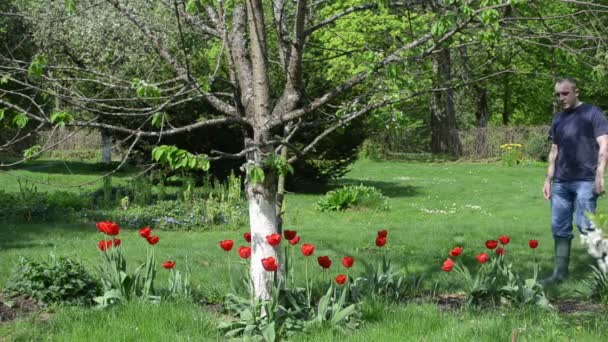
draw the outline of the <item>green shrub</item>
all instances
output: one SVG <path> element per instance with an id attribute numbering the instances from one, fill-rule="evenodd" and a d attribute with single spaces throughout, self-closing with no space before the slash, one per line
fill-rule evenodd
<path id="1" fill-rule="evenodd" d="M 126 210 L 120 209 L 108 209 L 92 210 L 87 213 L 87 217 L 96 221 L 107 220 L 124 223 L 125 227 L 136 228 L 150 226 L 156 229 L 179 230 L 209 229 L 218 226 L 226 225 L 237 228 L 247 224 L 247 204 L 242 198 L 235 201 L 222 197 L 216 199 L 212 196 L 205 200 L 195 199 L 188 203 L 176 200 L 162 201 L 146 206 L 132 206 Z"/>
<path id="2" fill-rule="evenodd" d="M 536 161 L 541 161 L 546 162 L 551 148 L 551 142 L 548 140 L 546 135 L 538 135 L 538 134 L 530 137 L 527 142 L 524 146 L 524 154 L 529 158 Z"/>
<path id="3" fill-rule="evenodd" d="M 81 263 L 65 257 L 56 258 L 52 255 L 49 262 L 42 261 L 42 262 L 21 258 L 19 262 L 13 269 L 5 289 L 8 294 L 12 296 L 23 296 L 32 298 L 47 304 L 52 303 L 61 303 L 73 305 L 90 305 L 98 290 L 98 285 L 94 278 L 90 275 Z"/>
<path id="4" fill-rule="evenodd" d="M 330 191 L 317 202 L 316 209 L 320 211 L 340 211 L 352 208 L 364 208 L 384 210 L 389 210 L 388 199 L 380 191 L 373 187 L 360 185 L 358 186 L 348 186 L 335 190 Z"/>

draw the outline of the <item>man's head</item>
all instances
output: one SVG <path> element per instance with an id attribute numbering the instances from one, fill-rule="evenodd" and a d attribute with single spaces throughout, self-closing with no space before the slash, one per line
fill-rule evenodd
<path id="1" fill-rule="evenodd" d="M 555 86 L 555 94 L 556 98 L 559 102 L 564 110 L 568 111 L 574 109 L 578 104 L 578 99 L 579 91 L 577 87 L 576 80 L 572 78 L 563 78 L 557 80 Z"/>

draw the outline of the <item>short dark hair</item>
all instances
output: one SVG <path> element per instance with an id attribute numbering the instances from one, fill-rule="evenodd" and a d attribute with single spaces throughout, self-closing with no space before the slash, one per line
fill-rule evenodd
<path id="1" fill-rule="evenodd" d="M 555 83 L 558 84 L 564 83 L 566 82 L 570 83 L 573 87 L 573 89 L 577 89 L 578 88 L 576 79 L 571 77 L 564 77 L 562 78 L 558 78 Z"/>

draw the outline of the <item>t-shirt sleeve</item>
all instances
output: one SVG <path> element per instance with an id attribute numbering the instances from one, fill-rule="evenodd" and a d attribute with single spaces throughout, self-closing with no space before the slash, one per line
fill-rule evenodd
<path id="1" fill-rule="evenodd" d="M 594 137 L 596 138 L 602 135 L 608 134 L 608 121 L 603 111 L 598 108 L 594 111 L 593 120 L 593 127 Z"/>
<path id="2" fill-rule="evenodd" d="M 554 144 L 556 144 L 555 139 L 555 117 L 554 115 L 551 126 L 548 132 L 548 140 L 552 142 Z"/>

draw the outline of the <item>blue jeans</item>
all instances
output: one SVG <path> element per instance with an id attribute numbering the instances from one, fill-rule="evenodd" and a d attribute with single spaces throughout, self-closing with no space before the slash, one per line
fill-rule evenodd
<path id="1" fill-rule="evenodd" d="M 592 224 L 585 214 L 587 212 L 595 213 L 597 201 L 597 196 L 594 192 L 594 182 L 586 181 L 563 182 L 555 180 L 552 185 L 551 198 L 552 220 L 552 232 L 554 238 L 573 238 L 572 229 L 572 223 L 574 218 L 574 223 L 583 235 L 594 229 Z"/>

